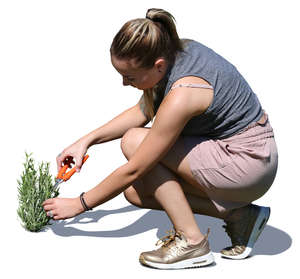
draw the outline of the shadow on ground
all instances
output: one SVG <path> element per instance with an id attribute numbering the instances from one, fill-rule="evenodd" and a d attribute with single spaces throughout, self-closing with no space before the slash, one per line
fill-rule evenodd
<path id="1" fill-rule="evenodd" d="M 133 205 L 114 210 L 101 210 L 86 212 L 72 219 L 68 220 L 55 221 L 45 229 L 51 229 L 55 234 L 63 237 L 76 236 L 101 237 L 127 237 L 148 231 L 153 229 L 157 229 L 157 237 L 160 238 L 164 236 L 167 230 L 171 229 L 172 225 L 168 217 L 165 212 L 157 210 L 150 210 L 130 225 L 116 230 L 104 231 L 86 231 L 78 229 L 71 225 L 99 222 L 98 221 L 102 218 L 108 215 L 134 211 L 141 210 Z M 277 228 L 267 225 L 257 242 L 252 252 L 252 255 L 274 255 L 279 254 L 287 250 L 292 245 L 292 238 L 285 232 Z M 218 252 L 223 248 L 230 245 L 230 241 L 222 227 L 224 221 L 211 217 L 199 215 L 195 215 L 196 220 L 203 233 L 209 228 L 212 230 L 209 236 L 210 245 L 213 252 Z"/>

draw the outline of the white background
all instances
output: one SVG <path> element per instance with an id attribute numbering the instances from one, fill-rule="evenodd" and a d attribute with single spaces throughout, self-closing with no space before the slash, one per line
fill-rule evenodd
<path id="1" fill-rule="evenodd" d="M 0 61 L 1 125 L 1 230 L 1 273 L 9 274 L 4 278 L 97 278 L 121 275 L 146 278 L 171 276 L 176 279 L 185 276 L 241 276 L 246 278 L 297 273 L 299 239 L 297 230 L 299 191 L 299 150 L 297 145 L 299 140 L 299 41 L 299 15 L 296 1 L 215 1 L 88 1 L 0 0 Z M 89 212 L 72 219 L 56 223 L 44 232 L 32 233 L 25 231 L 21 226 L 16 213 L 18 205 L 17 194 L 17 180 L 21 174 L 26 151 L 32 153 L 36 161 L 50 161 L 52 174 L 56 175 L 56 155 L 80 137 L 108 121 L 137 102 L 142 92 L 132 88 L 122 86 L 121 78 L 110 63 L 109 48 L 114 35 L 127 20 L 145 16 L 147 8 L 164 8 L 176 17 L 179 36 L 197 40 L 210 47 L 237 66 L 259 98 L 270 117 L 276 136 L 279 152 L 279 165 L 277 177 L 271 189 L 257 204 L 271 206 L 272 212 L 268 225 L 257 243 L 253 257 L 243 261 L 229 261 L 220 258 L 218 251 L 229 243 L 220 220 L 197 215 L 197 220 L 202 231 L 211 228 L 210 242 L 216 257 L 216 265 L 208 268 L 174 271 L 155 270 L 141 266 L 138 261 L 139 253 L 153 248 L 158 236 L 162 237 L 171 226 L 166 215 L 161 211 L 141 210 L 129 205 L 125 198 L 121 195 Z M 79 173 L 61 187 L 61 197 L 74 197 L 96 185 L 126 161 L 120 149 L 120 140 L 92 147 L 87 153 L 91 156 Z"/>

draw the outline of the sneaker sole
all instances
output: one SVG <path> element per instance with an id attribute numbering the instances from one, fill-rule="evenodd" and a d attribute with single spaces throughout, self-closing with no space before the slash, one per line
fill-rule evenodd
<path id="1" fill-rule="evenodd" d="M 144 265 L 145 265 L 159 269 L 177 269 L 194 268 L 206 266 L 210 265 L 215 262 L 214 261 L 214 257 L 212 252 L 209 252 L 209 253 L 200 257 L 193 258 L 184 260 L 170 264 L 167 264 L 152 262 L 145 260 L 143 256 L 141 255 L 139 259 L 140 263 Z"/>
<path id="2" fill-rule="evenodd" d="M 233 256 L 222 254 L 223 259 L 224 258 L 235 259 L 244 259 L 249 256 L 252 251 L 254 245 L 261 233 L 265 227 L 265 226 L 268 221 L 270 214 L 270 208 L 268 207 L 261 207 L 257 218 L 252 231 L 246 248 L 243 253 L 239 254 L 240 255 Z"/>

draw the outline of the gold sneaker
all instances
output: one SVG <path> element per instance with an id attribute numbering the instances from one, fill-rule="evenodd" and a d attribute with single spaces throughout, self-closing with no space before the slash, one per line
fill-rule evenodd
<path id="1" fill-rule="evenodd" d="M 225 221 L 226 225 L 222 227 L 224 227 L 232 242 L 232 246 L 223 249 L 220 253 L 223 258 L 236 259 L 243 259 L 249 256 L 256 241 L 263 230 L 269 218 L 270 214 L 270 207 L 263 207 L 251 204 L 247 208 L 246 213 L 242 215 L 241 220 L 237 222 L 233 222 Z"/>
<path id="2" fill-rule="evenodd" d="M 157 245 L 163 244 L 159 249 L 141 253 L 139 259 L 141 264 L 160 269 L 175 269 L 192 268 L 210 265 L 214 262 L 214 257 L 209 247 L 208 238 L 209 228 L 207 232 L 204 239 L 198 244 L 194 245 L 189 245 L 185 236 L 181 233 L 174 230 L 167 231 L 167 235 L 159 240 L 156 244 Z"/>

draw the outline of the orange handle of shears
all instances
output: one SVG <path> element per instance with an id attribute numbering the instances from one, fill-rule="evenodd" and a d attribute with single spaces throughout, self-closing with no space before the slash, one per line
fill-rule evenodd
<path id="1" fill-rule="evenodd" d="M 65 181 L 69 180 L 71 177 L 76 171 L 76 166 L 75 166 L 68 172 L 66 172 L 68 168 L 72 167 L 68 164 L 67 164 L 63 166 L 59 172 L 56 178 L 59 179 L 63 179 Z M 82 164 L 84 164 L 87 159 L 88 159 L 89 155 L 86 155 L 83 159 Z"/>

